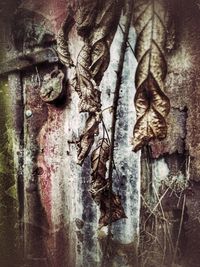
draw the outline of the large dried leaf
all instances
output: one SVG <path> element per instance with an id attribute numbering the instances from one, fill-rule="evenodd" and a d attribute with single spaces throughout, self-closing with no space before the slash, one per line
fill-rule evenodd
<path id="1" fill-rule="evenodd" d="M 91 176 L 92 178 L 90 187 L 90 191 L 92 198 L 97 202 L 95 203 L 100 204 L 100 200 L 102 192 L 102 190 L 107 190 L 105 189 L 109 187 L 107 180 L 105 179 L 107 170 L 106 163 L 109 159 L 110 147 L 107 139 L 101 139 L 99 142 L 97 147 L 93 152 L 91 156 L 91 167 L 92 171 Z"/>
<path id="2" fill-rule="evenodd" d="M 101 179 L 105 179 L 107 169 L 106 167 L 106 163 L 109 159 L 110 150 L 110 146 L 107 139 L 101 139 L 98 144 L 97 148 L 93 151 L 91 158 L 91 162 L 92 174 L 91 174 L 94 180 L 96 180 L 99 176 Z"/>
<path id="3" fill-rule="evenodd" d="M 149 0 L 137 0 L 135 3 L 135 25 L 138 36 L 135 50 L 138 63 L 135 80 L 136 88 L 135 103 L 137 119 L 134 129 L 133 140 L 133 150 L 136 151 L 140 149 L 150 141 L 150 140 L 155 138 L 162 139 L 166 137 L 167 131 L 166 117 L 170 110 L 170 103 L 168 98 L 164 93 L 164 82 L 167 72 L 167 65 L 165 57 L 166 27 L 168 15 L 166 15 L 167 11 L 164 0 L 153 1 Z"/>
<path id="4" fill-rule="evenodd" d="M 151 48 L 146 51 L 140 61 L 139 61 L 136 73 L 135 84 L 136 82 L 136 88 L 138 88 L 143 82 L 147 80 L 150 73 L 152 74 L 161 88 L 162 90 L 163 86 L 163 80 L 165 79 L 167 72 L 167 64 L 165 58 L 163 54 L 157 45 L 154 41 L 152 41 Z"/>
<path id="5" fill-rule="evenodd" d="M 108 66 L 110 61 L 110 55 L 109 48 L 107 42 L 103 41 L 99 41 L 94 44 L 91 54 L 91 61 L 92 63 L 90 67 L 90 72 L 91 70 L 94 79 L 98 86 L 100 84 L 102 77 Z"/>
<path id="6" fill-rule="evenodd" d="M 101 213 L 99 221 L 99 227 L 105 226 L 115 221 L 126 217 L 124 210 L 122 206 L 120 197 L 110 190 L 109 185 L 108 179 L 106 179 L 106 175 L 107 169 L 106 164 L 109 159 L 110 151 L 110 147 L 107 139 L 101 139 L 98 144 L 97 148 L 93 152 L 91 158 L 91 165 L 92 171 L 91 175 L 92 179 L 91 180 L 90 191 L 91 195 L 94 200 L 100 207 L 100 211 Z"/>
<path id="7" fill-rule="evenodd" d="M 148 144 L 149 141 L 154 138 L 162 139 L 166 137 L 167 131 L 166 123 L 164 119 L 160 114 L 160 113 L 156 111 L 152 106 L 142 117 L 138 119 L 134 129 L 133 144 L 134 144 L 133 151 L 137 151 L 143 147 L 144 145 Z"/>
<path id="8" fill-rule="evenodd" d="M 169 100 L 168 98 L 163 92 L 154 78 L 151 73 L 150 73 L 145 81 L 140 86 L 137 90 L 135 97 L 135 104 L 137 115 L 138 118 L 142 117 L 150 108 L 151 106 L 164 117 L 168 115 L 170 109 Z"/>

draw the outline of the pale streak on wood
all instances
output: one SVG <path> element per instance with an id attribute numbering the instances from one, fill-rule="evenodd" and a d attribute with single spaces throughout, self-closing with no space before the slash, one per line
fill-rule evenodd
<path id="1" fill-rule="evenodd" d="M 19 230 L 19 239 L 17 244 L 20 249 L 20 252 L 23 256 L 24 244 L 24 233 L 23 229 L 24 217 L 24 180 L 23 182 L 24 176 L 23 166 L 24 158 L 24 134 L 23 130 L 24 118 L 23 92 L 20 72 L 14 72 L 16 73 L 11 73 L 8 77 L 9 93 L 11 98 L 13 119 L 13 148 L 14 168 L 15 184 L 18 195 L 18 203 L 19 207 L 18 208 Z"/>

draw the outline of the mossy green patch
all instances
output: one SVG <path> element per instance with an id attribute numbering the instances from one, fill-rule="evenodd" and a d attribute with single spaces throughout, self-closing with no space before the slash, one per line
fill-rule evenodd
<path id="1" fill-rule="evenodd" d="M 0 258 L 0 262 L 7 263 L 11 257 L 13 253 L 17 252 L 16 247 L 18 237 L 18 233 L 16 227 L 18 220 L 18 212 L 17 189 L 17 181 L 15 181 L 14 169 L 13 150 L 13 116 L 11 106 L 12 105 L 7 80 L 2 80 L 0 83 L 0 149 L 1 147 L 0 154 L 0 197 L 1 201 L 0 210 L 0 249 L 1 253 Z"/>

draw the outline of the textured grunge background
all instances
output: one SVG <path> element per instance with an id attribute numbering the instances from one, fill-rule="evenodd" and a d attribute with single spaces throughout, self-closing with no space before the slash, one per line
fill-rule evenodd
<path id="1" fill-rule="evenodd" d="M 0 5 L 0 267 L 200 267 L 200 119 L 200 2 L 196 0 L 96 0 L 1 0 Z"/>

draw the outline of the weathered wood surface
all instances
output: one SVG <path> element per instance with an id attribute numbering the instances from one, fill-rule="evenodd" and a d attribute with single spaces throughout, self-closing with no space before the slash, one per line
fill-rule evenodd
<path id="1" fill-rule="evenodd" d="M 101 266 L 102 257 L 107 246 L 107 228 L 98 230 L 99 210 L 89 194 L 90 174 L 90 157 L 87 158 L 82 167 L 77 165 L 77 150 L 76 143 L 84 126 L 87 115 L 78 113 L 78 95 L 67 81 L 64 86 L 65 98 L 63 102 L 51 104 L 44 103 L 40 97 L 40 86 L 44 76 L 58 66 L 65 74 L 67 79 L 72 78 L 73 72 L 56 63 L 34 66 L 22 72 L 10 73 L 7 81 L 2 81 L 1 92 L 1 140 L 0 167 L 1 172 L 0 239 L 1 247 L 0 264 L 11 267 L 15 266 L 9 260 L 10 251 L 16 251 L 16 266 L 57 266 Z M 190 2 L 179 0 L 173 2 L 173 25 L 169 25 L 168 48 L 165 52 L 168 68 L 168 72 L 164 85 L 164 91 L 171 101 L 171 111 L 167 118 L 168 134 L 164 141 L 153 141 L 140 152 L 135 154 L 131 150 L 132 133 L 136 118 L 133 100 L 135 93 L 134 81 L 137 64 L 134 54 L 134 48 L 137 37 L 133 25 L 130 30 L 128 47 L 126 53 L 119 101 L 114 155 L 117 173 L 114 169 L 114 190 L 120 193 L 127 218 L 114 223 L 112 227 L 113 237 L 109 246 L 107 266 L 137 266 L 137 255 L 140 266 L 168 266 L 195 267 L 199 266 L 199 188 L 199 168 L 198 127 L 199 95 L 198 91 L 199 75 L 199 7 L 195 1 Z M 67 13 L 67 4 L 63 1 L 49 1 L 48 7 L 45 1 L 30 1 L 21 2 L 18 14 L 11 16 L 15 23 L 4 22 L 11 34 L 13 27 L 17 29 L 12 44 L 8 33 L 9 50 L 7 59 L 15 57 L 21 52 L 33 52 L 43 46 L 55 46 L 55 35 Z M 122 31 L 119 26 L 111 47 L 111 57 L 109 67 L 105 73 L 100 86 L 104 121 L 109 135 L 112 115 L 109 108 L 112 104 L 120 49 L 123 37 Z M 70 35 L 70 48 L 75 63 L 83 42 L 73 30 Z M 120 22 L 122 29 L 125 20 L 123 15 Z M 14 14 L 15 6 L 8 11 Z M 96 145 L 101 135 L 94 140 Z"/>
<path id="2" fill-rule="evenodd" d="M 25 153 L 24 157 L 25 209 L 24 219 L 25 225 L 25 250 L 30 264 L 36 261 L 54 266 L 79 266 L 86 264 L 91 267 L 100 264 L 106 240 L 106 234 L 102 231 L 98 232 L 98 212 L 88 192 L 90 177 L 90 162 L 89 157 L 81 168 L 77 164 L 77 156 L 76 143 L 80 130 L 84 123 L 85 116 L 78 114 L 78 98 L 76 92 L 66 86 L 66 102 L 59 106 L 43 104 L 39 96 L 39 90 L 37 82 L 37 76 L 34 71 L 26 73 L 23 79 L 24 91 L 25 118 L 24 125 L 24 141 Z M 117 138 L 115 160 L 119 177 L 115 176 L 115 186 L 122 196 L 127 218 L 113 225 L 113 239 L 116 243 L 111 252 L 112 264 L 123 266 L 129 266 L 134 263 L 135 259 L 131 252 L 135 249 L 138 224 L 138 180 L 139 176 L 138 167 L 139 163 L 138 156 L 132 153 L 130 143 L 133 125 L 128 124 L 128 120 L 134 122 L 134 112 L 132 102 L 134 92 L 132 87 L 133 77 L 129 75 L 130 79 L 125 79 L 120 92 L 126 91 L 126 96 L 120 99 L 119 117 L 117 121 Z M 118 58 L 116 56 L 121 44 L 122 34 L 119 28 L 111 50 L 111 65 L 107 71 L 101 84 L 103 104 L 103 108 L 111 107 L 115 81 L 115 72 Z M 135 60 L 130 48 L 127 52 L 126 76 L 131 74 L 130 69 L 134 69 Z M 108 109 L 103 116 L 109 132 L 109 127 L 111 116 Z M 41 76 L 48 70 L 45 66 L 44 70 L 37 68 Z M 76 54 L 79 50 L 79 45 L 73 47 Z M 43 241 L 46 252 L 41 248 Z M 123 114 L 128 114 L 125 120 Z M 102 241 L 104 245 L 101 249 Z"/>

